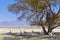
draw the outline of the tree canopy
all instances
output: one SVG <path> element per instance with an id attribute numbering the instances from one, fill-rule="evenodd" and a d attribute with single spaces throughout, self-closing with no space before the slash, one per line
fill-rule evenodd
<path id="1" fill-rule="evenodd" d="M 25 18 L 29 21 L 31 21 L 31 24 L 36 25 L 42 26 L 43 30 L 47 31 L 45 30 L 45 26 L 49 27 L 48 28 L 48 32 L 53 31 L 51 30 L 59 26 L 60 26 L 60 4 L 59 6 L 60 2 L 59 0 L 14 0 L 17 2 L 8 6 L 9 11 L 17 14 L 18 14 L 18 13 L 23 14 L 17 18 L 20 20 Z M 24 11 L 21 13 L 20 12 L 20 11 Z"/>

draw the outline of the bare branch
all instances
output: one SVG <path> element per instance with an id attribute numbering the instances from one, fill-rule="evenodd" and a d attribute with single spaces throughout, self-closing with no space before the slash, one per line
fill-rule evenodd
<path id="1" fill-rule="evenodd" d="M 57 14 L 58 16 L 60 12 L 60 9 Z"/>
<path id="2" fill-rule="evenodd" d="M 44 32 L 45 34 L 46 32 L 44 25 L 42 21 L 42 19 L 44 16 L 43 14 L 41 18 L 40 16 L 40 20 L 42 28 Z"/>
<path id="3" fill-rule="evenodd" d="M 50 29 L 53 29 L 51 30 L 55 29 L 55 28 L 60 26 L 60 24 L 56 26 Z"/>

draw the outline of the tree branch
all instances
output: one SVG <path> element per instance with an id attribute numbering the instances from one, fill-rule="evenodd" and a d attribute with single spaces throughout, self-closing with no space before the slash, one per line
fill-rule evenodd
<path id="1" fill-rule="evenodd" d="M 60 12 L 60 9 L 57 14 L 58 16 Z"/>
<path id="2" fill-rule="evenodd" d="M 42 28 L 45 34 L 46 34 L 46 31 L 43 23 L 42 20 L 44 16 L 43 14 L 41 18 L 40 16 L 40 20 Z"/>
<path id="3" fill-rule="evenodd" d="M 38 10 L 34 9 L 30 9 L 23 6 L 19 6 L 16 8 L 21 10 L 21 9 L 25 10 L 29 10 L 33 12 L 34 11 L 40 13 L 42 13 Z"/>
<path id="4" fill-rule="evenodd" d="M 60 24 L 52 28 L 52 30 L 55 29 L 55 28 L 60 26 Z"/>

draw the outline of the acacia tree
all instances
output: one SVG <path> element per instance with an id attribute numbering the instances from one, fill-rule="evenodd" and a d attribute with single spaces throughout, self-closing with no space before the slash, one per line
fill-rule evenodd
<path id="1" fill-rule="evenodd" d="M 19 13 L 21 15 L 17 18 L 20 20 L 25 18 L 29 21 L 30 21 L 32 25 L 37 25 L 41 26 L 44 32 L 44 34 L 48 34 L 52 32 L 52 30 L 59 26 L 60 26 L 60 9 L 58 4 L 60 4 L 59 0 L 16 0 L 16 3 L 9 5 L 8 8 L 9 11 L 17 14 Z M 45 29 L 46 26 L 48 30 Z M 22 11 L 21 13 L 19 12 Z M 54 7 L 55 7 L 55 8 L 54 9 Z M 55 12 L 55 10 L 56 10 L 56 11 Z"/>

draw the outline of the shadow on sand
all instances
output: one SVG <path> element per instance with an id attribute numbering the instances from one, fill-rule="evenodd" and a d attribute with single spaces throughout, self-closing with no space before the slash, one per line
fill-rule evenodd
<path id="1" fill-rule="evenodd" d="M 54 37 L 52 37 L 52 39 L 48 35 L 31 35 L 26 33 L 26 34 L 23 35 L 17 36 L 16 35 L 14 36 L 13 34 L 12 37 L 9 37 L 9 34 L 8 37 L 3 37 L 3 40 L 60 40 L 60 33 L 59 34 L 57 32 Z M 56 36 L 56 38 L 54 38 Z M 26 35 L 27 34 L 27 35 Z"/>

